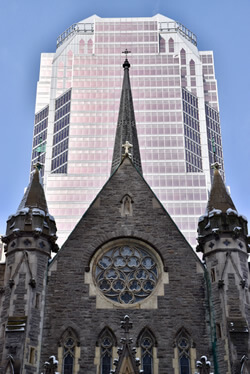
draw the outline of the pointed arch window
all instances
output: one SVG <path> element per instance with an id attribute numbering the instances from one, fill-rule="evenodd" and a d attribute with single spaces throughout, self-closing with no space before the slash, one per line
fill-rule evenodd
<path id="1" fill-rule="evenodd" d="M 194 60 L 190 60 L 189 67 L 190 65 L 190 75 L 193 76 L 195 75 L 195 64 Z"/>
<path id="2" fill-rule="evenodd" d="M 178 353 L 179 369 L 179 373 L 182 374 L 191 374 L 190 352 L 190 349 L 192 345 L 191 339 L 187 331 L 183 328 L 182 328 L 177 335 L 175 343 Z"/>
<path id="3" fill-rule="evenodd" d="M 159 51 L 160 53 L 164 53 L 166 51 L 165 40 L 164 38 L 160 36 L 159 45 Z"/>
<path id="4" fill-rule="evenodd" d="M 185 337 L 181 337 L 179 340 L 178 344 L 179 356 L 180 374 L 190 374 L 190 365 L 189 348 L 189 344 L 188 340 Z"/>
<path id="5" fill-rule="evenodd" d="M 88 54 L 92 54 L 93 52 L 93 43 L 92 39 L 89 39 L 88 42 Z"/>
<path id="6" fill-rule="evenodd" d="M 105 328 L 101 333 L 97 343 L 100 347 L 100 374 L 110 374 L 110 372 L 112 368 L 112 355 L 113 347 L 117 345 L 115 337 L 113 333 L 109 328 Z"/>
<path id="7" fill-rule="evenodd" d="M 156 345 L 155 337 L 154 336 L 150 330 L 146 328 L 146 329 L 143 330 L 139 336 L 137 345 L 138 344 L 140 346 L 141 350 L 141 363 L 143 371 L 144 374 L 153 374 L 153 369 L 154 367 L 153 362 L 154 358 L 153 353 L 153 349 Z"/>
<path id="8" fill-rule="evenodd" d="M 80 345 L 79 344 L 77 337 L 74 331 L 70 328 L 68 328 L 64 333 L 60 341 L 60 344 L 62 352 L 62 361 L 61 365 L 62 369 L 62 374 L 72 374 L 74 373 L 74 369 L 76 362 L 76 347 Z"/>
<path id="9" fill-rule="evenodd" d="M 171 37 L 168 42 L 169 52 L 169 53 L 173 53 L 174 51 L 174 41 Z"/>
<path id="10" fill-rule="evenodd" d="M 83 39 L 81 39 L 79 43 L 79 53 L 82 54 L 84 53 L 84 49 L 85 43 Z"/>
<path id="11" fill-rule="evenodd" d="M 73 374 L 74 363 L 75 349 L 75 341 L 73 338 L 69 337 L 65 342 L 64 344 L 64 348 L 63 367 L 63 373 L 66 374 Z"/>
<path id="12" fill-rule="evenodd" d="M 186 65 L 186 53 L 184 49 L 181 49 L 180 53 L 181 61 L 181 65 Z"/>

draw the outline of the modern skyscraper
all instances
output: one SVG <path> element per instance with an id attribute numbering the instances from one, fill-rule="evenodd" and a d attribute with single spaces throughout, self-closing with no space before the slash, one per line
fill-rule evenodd
<path id="1" fill-rule="evenodd" d="M 196 372 L 200 374 L 250 374 L 249 352 L 250 340 L 249 278 L 248 255 L 250 239 L 248 235 L 247 220 L 237 211 L 220 174 L 218 161 L 214 163 L 214 176 L 206 212 L 198 221 L 198 251 L 202 253 L 204 264 L 199 259 L 142 175 L 139 144 L 137 135 L 129 74 L 129 62 L 127 58 L 123 64 L 124 72 L 121 99 L 112 163 L 112 174 L 87 210 L 83 215 L 59 251 L 56 242 L 56 222 L 49 212 L 40 177 L 41 164 L 37 163 L 29 185 L 15 214 L 8 217 L 6 232 L 2 239 L 5 247 L 6 263 L 0 265 L 0 374 L 7 374 L 83 374 L 141 374 L 192 374 Z M 51 262 L 52 252 L 58 252 Z"/>
<path id="2" fill-rule="evenodd" d="M 204 213 L 211 183 L 211 174 L 210 165 L 214 158 L 223 165 L 217 89 L 212 51 L 198 51 L 196 36 L 181 24 L 160 14 L 147 18 L 103 18 L 93 16 L 73 25 L 58 37 L 56 53 L 42 53 L 39 81 L 37 88 L 36 109 L 32 158 L 32 164 L 39 158 L 44 164 L 44 184 L 49 210 L 56 218 L 60 244 L 64 241 L 105 182 L 110 174 L 116 126 L 118 116 L 122 78 L 123 51 L 129 51 L 130 75 L 138 136 L 140 146 L 142 170 L 145 178 L 191 244 L 196 245 L 196 232 L 198 217 Z"/>

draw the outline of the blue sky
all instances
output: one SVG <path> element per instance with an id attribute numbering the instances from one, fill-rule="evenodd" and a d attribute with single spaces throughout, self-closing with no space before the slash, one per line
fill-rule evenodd
<path id="1" fill-rule="evenodd" d="M 198 36 L 198 50 L 214 50 L 215 68 L 218 85 L 223 145 L 227 186 L 231 187 L 231 195 L 238 211 L 250 220 L 250 148 L 249 144 L 250 134 L 250 76 L 249 72 L 250 62 L 249 24 L 250 0 L 235 1 L 229 0 L 182 0 L 90 0 L 0 0 L 0 67 L 1 79 L 0 102 L 1 115 L 0 170 L 1 179 L 0 190 L 0 233 L 4 234 L 8 216 L 16 211 L 23 195 L 24 189 L 29 180 L 29 173 L 34 115 L 36 84 L 39 74 L 40 52 L 54 52 L 56 47 L 56 38 L 72 24 L 94 14 L 104 17 L 146 17 L 160 13 L 180 22 Z"/>

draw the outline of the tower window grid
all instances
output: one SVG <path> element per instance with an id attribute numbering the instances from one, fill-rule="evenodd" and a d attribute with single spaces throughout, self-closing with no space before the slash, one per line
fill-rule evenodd
<path id="1" fill-rule="evenodd" d="M 63 174 L 67 173 L 68 149 L 68 142 L 69 130 L 70 116 L 71 94 L 71 89 L 55 100 L 55 121 L 54 125 L 53 146 L 52 150 L 51 171 L 53 173 L 59 173 Z"/>

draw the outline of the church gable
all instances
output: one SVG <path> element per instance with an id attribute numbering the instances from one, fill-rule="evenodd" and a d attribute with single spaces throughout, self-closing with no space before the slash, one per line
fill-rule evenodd
<path id="1" fill-rule="evenodd" d="M 101 350 L 96 348 L 96 342 L 100 333 L 108 326 L 115 334 L 115 339 L 119 340 L 119 334 L 116 333 L 117 325 L 124 314 L 129 314 L 135 323 L 134 340 L 136 341 L 145 327 L 154 334 L 154 338 L 158 343 L 158 347 L 152 345 L 152 357 L 156 366 L 158 349 L 163 349 L 165 339 L 171 343 L 165 353 L 165 365 L 171 364 L 174 353 L 173 342 L 178 330 L 183 327 L 189 330 L 192 337 L 196 337 L 196 343 L 202 340 L 201 335 L 205 328 L 200 326 L 205 320 L 204 303 L 200 301 L 204 297 L 202 265 L 185 239 L 128 157 L 125 157 L 120 166 L 111 177 L 80 221 L 50 266 L 45 317 L 44 339 L 47 347 L 44 351 L 44 358 L 52 354 L 57 355 L 60 328 L 70 326 L 72 319 L 78 328 L 80 346 L 88 340 L 88 355 L 89 365 L 97 368 L 101 361 Z M 142 360 L 145 353 L 142 346 L 140 350 Z M 163 327 L 162 322 L 162 314 L 166 316 Z"/>
<path id="2" fill-rule="evenodd" d="M 174 222 L 150 188 L 142 176 L 138 172 L 128 157 L 126 157 L 120 166 L 110 178 L 79 222 L 58 254 L 58 258 L 65 255 L 64 252 L 81 237 L 81 249 L 90 234 L 92 244 L 85 254 L 89 255 L 89 261 L 95 250 L 108 241 L 115 238 L 126 237 L 134 237 L 156 245 L 156 250 L 164 262 L 163 254 L 167 249 L 174 252 L 174 255 L 180 256 L 185 255 L 199 264 L 201 263 Z M 160 240 L 164 237 L 164 243 Z"/>

